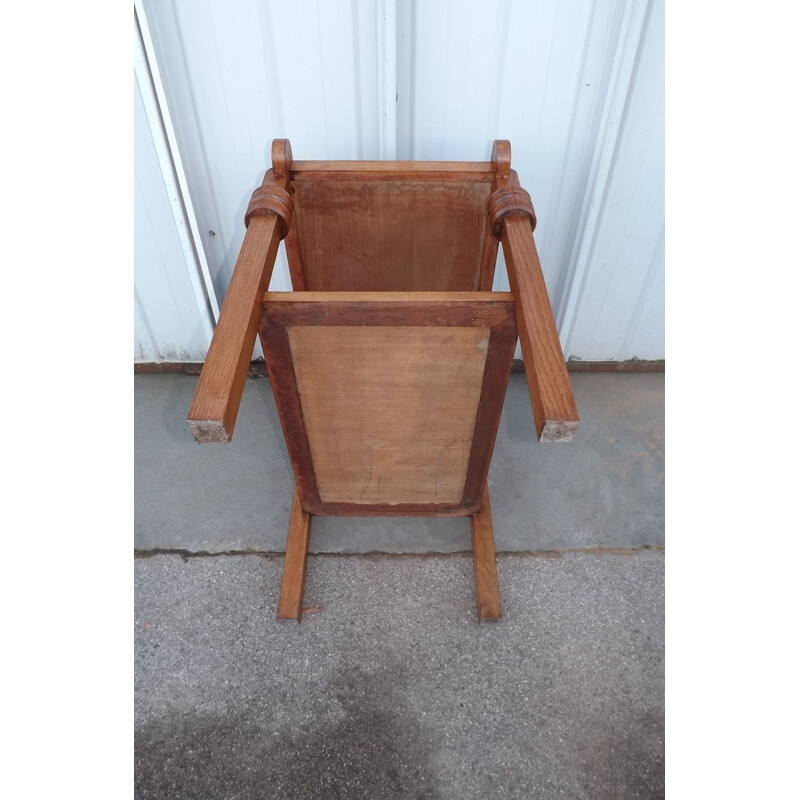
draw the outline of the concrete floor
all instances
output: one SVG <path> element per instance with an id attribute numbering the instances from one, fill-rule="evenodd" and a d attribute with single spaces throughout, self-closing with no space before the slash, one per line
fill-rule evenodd
<path id="1" fill-rule="evenodd" d="M 496 442 L 489 479 L 497 551 L 533 551 L 577 548 L 663 546 L 664 537 L 664 374 L 573 374 L 571 378 L 582 423 L 572 444 L 542 444 L 537 442 L 524 374 L 514 373 L 511 377 Z M 135 436 L 135 547 L 140 550 L 165 549 L 216 552 L 239 550 L 278 552 L 284 551 L 294 482 L 268 379 L 248 380 L 232 443 L 196 445 L 185 422 L 197 378 L 181 375 L 136 375 Z M 450 552 L 471 550 L 469 520 L 422 518 L 314 518 L 310 552 Z"/>
<path id="2" fill-rule="evenodd" d="M 432 798 L 462 800 L 497 798 L 656 798 L 664 796 L 663 554 L 646 550 L 634 556 L 499 556 L 498 567 L 504 603 L 503 621 L 479 626 L 475 620 L 472 564 L 469 556 L 311 556 L 305 603 L 320 610 L 305 615 L 301 625 L 276 621 L 282 559 L 257 556 L 182 557 L 168 554 L 135 560 L 136 797 L 205 800 L 272 798 Z"/>
<path id="3" fill-rule="evenodd" d="M 470 550 L 467 520 L 314 520 L 307 580 L 303 624 L 280 623 L 275 619 L 292 488 L 291 473 L 267 380 L 248 381 L 232 444 L 195 445 L 184 422 L 196 379 L 181 375 L 141 375 L 136 377 L 135 590 L 135 795 L 139 798 L 654 798 L 664 797 L 664 730 L 663 375 L 573 374 L 572 379 L 583 425 L 570 445 L 540 445 L 535 440 L 523 375 L 512 376 L 489 477 L 504 616 L 498 624 L 476 624 L 472 558 L 444 553 Z M 333 555 L 374 551 L 407 555 Z"/>

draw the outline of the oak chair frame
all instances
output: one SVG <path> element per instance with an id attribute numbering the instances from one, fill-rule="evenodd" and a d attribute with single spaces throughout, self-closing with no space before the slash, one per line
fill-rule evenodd
<path id="1" fill-rule="evenodd" d="M 277 617 L 300 621 L 312 515 L 459 515 L 471 518 L 478 621 L 497 620 L 502 615 L 487 480 L 490 461 L 518 333 L 538 439 L 544 442 L 570 442 L 579 420 L 534 239 L 535 215 L 530 198 L 510 166 L 510 142 L 495 140 L 490 162 L 380 162 L 294 161 L 288 140 L 276 139 L 272 146 L 272 166 L 252 198 L 245 217 L 246 233 L 188 415 L 189 426 L 197 442 L 230 442 L 256 337 L 260 335 L 296 481 Z M 299 394 L 288 331 L 297 326 L 452 326 L 462 331 L 476 325 L 487 331 L 486 357 L 461 497 L 457 502 L 342 502 L 321 498 Z M 351 259 L 351 269 L 340 273 L 315 260 L 321 244 L 303 240 L 316 234 L 309 222 L 317 212 L 335 251 L 345 249 L 346 237 L 329 209 L 354 202 L 354 187 L 359 187 L 359 201 L 373 217 L 364 224 L 391 226 L 390 222 L 375 219 L 374 207 L 389 208 L 396 202 L 410 207 L 433 191 L 478 250 L 473 268 L 457 253 L 446 276 L 407 278 L 411 285 L 397 287 L 397 267 L 405 265 L 405 251 L 384 253 L 384 263 L 371 270 L 373 255 Z M 293 293 L 267 293 L 281 238 L 285 240 Z M 511 293 L 491 292 L 499 243 L 503 247 Z M 476 207 L 483 222 L 476 233 L 469 223 Z M 382 234 L 402 249 L 405 241 L 386 229 Z M 436 231 L 421 217 L 416 218 L 429 234 Z"/>

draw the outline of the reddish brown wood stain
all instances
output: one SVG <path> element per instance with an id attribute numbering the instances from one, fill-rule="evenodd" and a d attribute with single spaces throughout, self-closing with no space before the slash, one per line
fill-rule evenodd
<path id="1" fill-rule="evenodd" d="M 314 181 L 304 180 L 295 186 L 296 220 L 304 286 L 307 290 L 326 291 L 470 291 L 478 288 L 486 232 L 484 222 L 491 185 L 485 182 L 463 182 L 335 180 Z"/>
<path id="2" fill-rule="evenodd" d="M 578 425 L 577 412 L 532 234 L 536 218 L 529 195 L 519 187 L 508 141 L 495 141 L 491 162 L 364 162 L 294 161 L 288 140 L 274 140 L 273 165 L 248 209 L 249 226 L 189 414 L 189 425 L 198 441 L 230 441 L 256 332 L 260 332 L 275 399 L 296 481 L 278 617 L 300 620 L 311 515 L 471 515 L 479 620 L 501 617 L 487 476 L 519 329 L 537 434 L 542 441 L 569 441 Z M 281 237 L 285 241 L 294 293 L 265 293 Z M 512 293 L 491 293 L 499 238 L 502 242 Z"/>

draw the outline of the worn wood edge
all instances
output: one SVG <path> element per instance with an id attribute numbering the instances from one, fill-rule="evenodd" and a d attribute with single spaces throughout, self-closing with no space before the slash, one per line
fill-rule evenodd
<path id="1" fill-rule="evenodd" d="M 352 181 L 381 180 L 394 181 L 411 180 L 418 181 L 491 182 L 494 177 L 494 165 L 490 162 L 436 162 L 414 161 L 324 161 L 296 160 L 291 163 L 289 174 L 292 180 L 301 181 L 348 180 Z"/>
<path id="2" fill-rule="evenodd" d="M 501 240 L 511 290 L 515 296 L 518 334 L 525 365 L 525 371 L 537 437 L 541 441 L 545 423 L 549 421 L 580 421 L 550 301 L 529 219 L 509 214 L 502 218 L 495 233 Z M 505 189 L 521 188 L 516 170 L 510 169 L 510 143 L 506 140 L 495 140 L 492 157 L 497 167 L 492 193 Z"/>
<path id="3" fill-rule="evenodd" d="M 493 285 L 496 268 L 497 255 L 500 242 L 494 234 L 487 199 L 486 214 L 484 228 L 484 239 L 482 247 L 481 264 L 476 289 L 486 291 L 490 291 Z M 490 194 L 496 187 L 498 179 L 507 179 L 509 175 L 511 156 L 510 142 L 506 140 L 495 140 L 492 147 L 491 158 L 491 165 L 494 172 Z"/>
<path id="4" fill-rule="evenodd" d="M 493 285 L 496 268 L 497 256 L 499 245 L 499 240 L 494 236 L 490 224 L 488 213 L 484 224 L 484 238 L 482 246 L 481 264 L 476 283 L 475 290 L 482 291 L 490 292 Z"/>
<path id="5" fill-rule="evenodd" d="M 492 327 L 501 322 L 514 312 L 514 299 L 510 293 L 488 293 L 466 292 L 462 293 L 390 292 L 382 293 L 354 292 L 269 292 L 264 294 L 263 313 L 277 323 L 292 326 L 380 326 L 459 327 Z"/>
<path id="6" fill-rule="evenodd" d="M 226 430 L 222 421 L 218 420 L 202 420 L 190 419 L 188 423 L 189 428 L 196 442 L 201 443 L 217 442 L 218 443 L 228 443 L 231 439 L 230 433 Z"/>
<path id="7" fill-rule="evenodd" d="M 501 179 L 506 179 L 510 176 L 511 156 L 511 146 L 509 140 L 498 140 L 493 141 L 491 157 L 491 162 L 495 173 L 495 177 Z"/>
<path id="8" fill-rule="evenodd" d="M 259 299 L 269 285 L 280 241 L 279 219 L 276 215 L 255 217 L 249 225 L 239 252 L 233 274 L 195 391 L 187 415 L 187 422 L 215 420 L 224 426 L 229 441 L 233 433 L 256 337 L 261 309 Z"/>
<path id="9" fill-rule="evenodd" d="M 478 404 L 476 411 L 469 461 L 462 490 L 462 503 L 467 506 L 479 507 L 482 502 L 507 387 L 517 334 L 515 317 L 512 312 L 507 318 L 491 328 Z"/>
<path id="10" fill-rule="evenodd" d="M 298 492 L 295 487 L 293 498 L 281 584 L 277 616 L 279 620 L 295 621 L 299 624 L 302 618 L 303 598 L 307 567 L 308 547 L 310 536 L 311 516 L 302 509 Z"/>
<path id="11" fill-rule="evenodd" d="M 488 485 L 484 484 L 481 493 L 481 507 L 471 518 L 471 528 L 473 551 L 473 563 L 475 574 L 476 600 L 478 622 L 498 622 L 502 617 L 502 609 L 497 568 Z"/>
<path id="12" fill-rule="evenodd" d="M 579 421 L 567 420 L 546 420 L 538 441 L 551 443 L 558 442 L 571 442 L 579 425 Z"/>
<path id="13" fill-rule="evenodd" d="M 568 374 L 534 240 L 527 218 L 509 217 L 502 221 L 502 242 L 510 284 L 516 300 L 517 323 L 520 343 L 526 368 L 526 376 L 538 438 L 541 439 L 545 423 L 549 421 L 579 422 L 579 416 Z"/>
<path id="14" fill-rule="evenodd" d="M 276 179 L 285 179 L 289 177 L 289 173 L 291 169 L 293 158 L 291 146 L 289 139 L 283 138 L 277 138 L 273 140 L 271 147 L 271 157 L 273 173 Z M 291 187 L 286 187 L 288 191 Z"/>
<path id="15" fill-rule="evenodd" d="M 566 361 L 567 371 L 571 373 L 665 373 L 665 360 L 648 360 L 632 359 L 624 361 L 580 361 L 570 360 Z M 195 377 L 199 375 L 204 362 L 134 362 L 134 374 L 183 374 Z M 265 361 L 251 361 L 248 371 L 248 378 L 253 379 L 268 377 L 268 371 Z M 513 359 L 511 373 L 524 373 L 524 365 L 521 359 Z"/>
<path id="16" fill-rule="evenodd" d="M 645 360 L 633 359 L 625 361 L 566 361 L 567 371 L 571 373 L 665 373 L 665 360 Z M 199 375 L 204 362 L 134 362 L 134 374 L 183 374 L 195 377 Z M 251 361 L 248 371 L 248 378 L 253 379 L 268 377 L 268 371 L 264 360 Z M 511 373 L 524 373 L 524 365 L 521 359 L 513 359 Z"/>
<path id="17" fill-rule="evenodd" d="M 298 207 L 296 206 L 287 235 L 283 240 L 288 264 L 292 288 L 295 291 L 305 291 L 306 287 L 305 276 L 303 265 L 302 253 L 299 241 L 298 230 Z"/>
<path id="18" fill-rule="evenodd" d="M 568 372 L 574 373 L 587 372 L 614 372 L 637 373 L 665 373 L 665 360 L 641 360 L 635 358 L 623 361 L 581 361 L 570 358 L 566 363 Z"/>
<path id="19" fill-rule="evenodd" d="M 279 291 L 277 292 L 264 292 L 262 302 L 295 304 L 302 303 L 338 302 L 361 303 L 384 303 L 388 304 L 407 303 L 444 303 L 450 305 L 499 302 L 514 302 L 513 292 L 471 291 L 448 292 L 432 291 L 390 291 L 378 292 L 366 291 L 362 292 L 348 291 L 309 291 L 297 292 Z"/>
<path id="20" fill-rule="evenodd" d="M 262 316 L 259 334 L 267 361 L 269 375 L 275 403 L 295 477 L 296 488 L 303 510 L 308 513 L 321 501 L 316 481 L 316 477 L 291 350 L 286 327 L 272 319 L 264 312 Z"/>
<path id="21" fill-rule="evenodd" d="M 475 513 L 478 505 L 418 503 L 379 504 L 338 502 L 329 501 L 320 503 L 304 504 L 304 510 L 315 516 L 340 517 L 468 517 Z"/>

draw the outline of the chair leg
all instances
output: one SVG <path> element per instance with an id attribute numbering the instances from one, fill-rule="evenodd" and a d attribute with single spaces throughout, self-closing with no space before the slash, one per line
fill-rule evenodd
<path id="1" fill-rule="evenodd" d="M 499 620 L 502 615 L 500 594 L 489 497 L 488 485 L 484 487 L 480 510 L 471 517 L 471 521 L 478 618 L 478 622 Z"/>
<path id="2" fill-rule="evenodd" d="M 278 610 L 278 619 L 301 621 L 303 597 L 307 560 L 308 547 L 310 532 L 311 516 L 302 509 L 298 492 L 295 487 L 292 506 Z"/>

